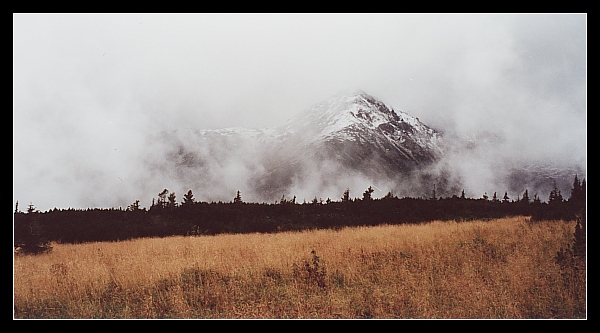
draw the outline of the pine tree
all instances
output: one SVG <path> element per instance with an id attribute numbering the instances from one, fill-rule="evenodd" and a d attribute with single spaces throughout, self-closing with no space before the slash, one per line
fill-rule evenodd
<path id="1" fill-rule="evenodd" d="M 350 200 L 350 193 L 349 195 L 350 191 L 349 188 L 345 190 L 343 194 L 342 201 L 343 202 L 349 202 Z"/>
<path id="2" fill-rule="evenodd" d="M 135 200 L 135 202 L 131 205 L 128 206 L 126 210 L 129 211 L 139 211 L 140 209 L 139 202 L 140 202 L 139 200 Z"/>
<path id="3" fill-rule="evenodd" d="M 461 193 L 461 197 L 459 198 L 463 199 L 466 199 L 465 194 L 464 188 Z"/>
<path id="4" fill-rule="evenodd" d="M 183 200 L 182 205 L 183 206 L 189 205 L 195 203 L 195 200 L 193 196 L 192 190 L 190 189 L 184 196 Z"/>
<path id="5" fill-rule="evenodd" d="M 178 204 L 177 205 L 175 192 L 172 192 L 169 194 L 167 206 L 169 208 L 176 208 Z"/>
<path id="6" fill-rule="evenodd" d="M 238 204 L 243 202 L 242 200 L 240 191 L 238 190 L 236 195 L 234 199 L 233 198 L 233 203 L 234 203 Z"/>
<path id="7" fill-rule="evenodd" d="M 554 181 L 553 184 L 553 188 L 550 193 L 548 203 L 550 204 L 554 204 L 563 202 L 563 198 L 561 194 L 561 191 L 557 188 L 556 181 Z"/>
<path id="8" fill-rule="evenodd" d="M 519 201 L 523 203 L 529 204 L 530 198 L 529 200 L 528 190 L 526 189 L 521 200 Z"/>
<path id="9" fill-rule="evenodd" d="M 29 214 L 37 212 L 36 208 L 35 207 L 31 202 L 28 207 L 27 212 Z"/>
<path id="10" fill-rule="evenodd" d="M 371 194 L 375 191 L 374 190 L 370 185 L 369 188 L 363 192 L 363 199 L 364 201 L 368 201 L 372 200 Z"/>
<path id="11" fill-rule="evenodd" d="M 571 190 L 571 197 L 569 198 L 569 202 L 573 203 L 576 210 L 581 210 L 585 209 L 586 199 L 586 183 L 585 178 L 580 182 L 576 174 L 573 184 L 573 188 Z"/>
<path id="12" fill-rule="evenodd" d="M 497 194 L 495 191 L 492 198 L 492 202 L 499 202 L 499 199 L 497 198 Z"/>
<path id="13" fill-rule="evenodd" d="M 163 209 L 166 208 L 167 204 L 167 200 L 166 197 L 169 192 L 166 188 L 158 194 L 159 199 L 157 204 L 159 208 Z"/>
<path id="14" fill-rule="evenodd" d="M 503 197 L 502 202 L 505 203 L 509 202 L 509 198 L 510 199 L 507 194 L 507 193 L 506 191 Z"/>

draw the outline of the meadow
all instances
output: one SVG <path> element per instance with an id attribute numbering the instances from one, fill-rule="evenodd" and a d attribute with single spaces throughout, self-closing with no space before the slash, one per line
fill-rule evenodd
<path id="1" fill-rule="evenodd" d="M 572 246 L 575 221 L 531 221 L 527 216 L 465 222 L 437 221 L 419 224 L 387 225 L 270 233 L 233 234 L 144 238 L 113 242 L 98 242 L 75 244 L 54 244 L 51 253 L 14 256 L 14 318 L 137 318 L 174 318 L 189 319 L 218 318 L 311 319 L 349 318 L 406 319 L 481 319 L 586 318 L 586 266 L 557 260 L 557 252 Z"/>

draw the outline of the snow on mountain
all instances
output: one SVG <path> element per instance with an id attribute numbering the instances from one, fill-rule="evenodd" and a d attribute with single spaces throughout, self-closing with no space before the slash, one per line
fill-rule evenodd
<path id="1" fill-rule="evenodd" d="M 467 179 L 476 171 L 481 178 L 496 185 L 502 183 L 520 192 L 523 184 L 534 184 L 538 187 L 549 182 L 548 168 L 506 168 L 507 172 L 483 168 L 473 170 L 476 165 L 489 166 L 476 160 L 478 150 L 493 151 L 499 140 L 492 140 L 480 147 L 478 142 L 448 137 L 420 122 L 418 118 L 389 106 L 363 91 L 357 91 L 350 93 L 339 93 L 304 110 L 280 126 L 266 129 L 228 128 L 209 130 L 189 129 L 163 132 L 151 140 L 156 148 L 146 162 L 152 171 L 145 181 L 149 184 L 167 180 L 185 190 L 192 189 L 205 191 L 204 195 L 195 195 L 202 200 L 227 200 L 240 189 L 247 200 L 260 201 L 278 200 L 284 194 L 312 197 L 317 196 L 336 198 L 348 187 L 367 189 L 371 184 L 383 189 L 382 197 L 388 190 L 402 188 L 397 193 L 410 196 L 428 196 L 434 184 L 439 195 L 452 195 L 463 188 Z M 476 180 L 470 179 L 466 183 L 480 185 Z"/>
<path id="2" fill-rule="evenodd" d="M 266 129 L 228 128 L 209 130 L 188 129 L 162 132 L 158 137 L 153 139 L 157 148 L 153 152 L 159 155 L 147 159 L 155 177 L 175 178 L 177 183 L 193 186 L 231 187 L 230 192 L 240 188 L 260 192 L 255 196 L 261 199 L 271 199 L 293 189 L 297 191 L 310 186 L 312 191 L 341 191 L 349 185 L 341 176 L 365 179 L 364 183 L 381 182 L 405 176 L 413 170 L 429 165 L 442 155 L 441 135 L 407 113 L 396 110 L 362 91 L 356 91 L 351 93 L 340 93 L 308 108 L 278 127 Z"/>

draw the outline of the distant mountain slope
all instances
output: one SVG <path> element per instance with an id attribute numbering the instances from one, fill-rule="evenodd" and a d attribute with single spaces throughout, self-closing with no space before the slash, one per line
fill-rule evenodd
<path id="1" fill-rule="evenodd" d="M 362 91 L 340 93 L 303 111 L 280 126 L 268 129 L 229 128 L 210 130 L 187 129 L 163 132 L 152 138 L 153 152 L 145 161 L 151 171 L 145 179 L 156 183 L 163 179 L 164 187 L 172 186 L 194 190 L 199 200 L 230 201 L 239 189 L 249 201 L 272 202 L 284 196 L 296 196 L 300 199 L 311 200 L 314 196 L 338 200 L 345 189 L 352 188 L 354 197 L 360 197 L 363 190 L 372 184 L 378 191 L 373 197 L 381 197 L 391 190 L 402 196 L 429 196 L 435 183 L 438 195 L 452 195 L 464 188 L 465 174 L 456 174 L 456 169 L 448 161 L 450 155 L 454 161 L 477 147 L 477 142 L 454 137 L 445 137 L 438 131 L 424 124 L 417 118 L 391 107 Z M 499 173 L 500 181 L 511 188 L 499 188 L 498 191 L 521 191 L 518 185 L 529 184 L 545 189 L 553 184 L 547 180 L 553 177 L 548 170 L 561 177 L 562 185 L 575 175 L 568 175 L 581 169 L 558 170 L 552 167 L 514 166 Z M 494 143 L 488 143 L 485 149 L 494 149 Z M 540 192 L 542 199 L 547 195 Z"/>

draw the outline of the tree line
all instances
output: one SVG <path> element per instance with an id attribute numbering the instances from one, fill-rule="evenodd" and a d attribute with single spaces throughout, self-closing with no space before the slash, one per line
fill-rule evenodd
<path id="1" fill-rule="evenodd" d="M 430 198 L 396 197 L 391 191 L 381 198 L 372 198 L 373 188 L 369 187 L 362 194 L 362 198 L 351 198 L 350 189 L 346 189 L 339 200 L 324 200 L 315 198 L 308 202 L 298 203 L 295 196 L 289 200 L 284 194 L 276 203 L 259 203 L 245 202 L 239 190 L 230 202 L 205 202 L 196 200 L 191 189 L 184 195 L 181 202 L 177 201 L 176 194 L 165 189 L 154 198 L 149 208 L 141 207 L 138 199 L 126 208 L 90 209 L 54 209 L 44 212 L 38 211 L 32 203 L 25 212 L 20 211 L 17 204 L 14 214 L 14 248 L 33 253 L 49 251 L 51 242 L 74 243 L 101 241 L 117 241 L 142 237 L 162 237 L 178 235 L 212 235 L 226 233 L 274 232 L 326 228 L 340 228 L 348 226 L 366 226 L 384 224 L 418 223 L 436 220 L 454 220 L 458 221 L 496 218 L 520 215 L 531 216 L 532 221 L 554 219 L 571 220 L 585 212 L 586 198 L 586 182 L 575 177 L 569 198 L 565 200 L 555 184 L 545 203 L 536 194 L 531 199 L 527 190 L 515 200 L 509 198 L 506 191 L 501 199 L 495 192 L 490 198 L 485 192 L 480 199 L 467 198 L 463 190 L 461 194 L 450 197 L 436 197 L 435 185 Z"/>

